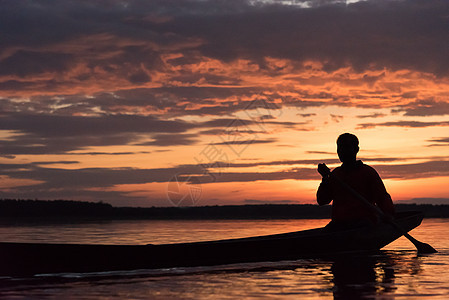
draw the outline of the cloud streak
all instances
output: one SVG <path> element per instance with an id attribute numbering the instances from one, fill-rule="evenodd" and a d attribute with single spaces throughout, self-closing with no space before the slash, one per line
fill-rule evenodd
<path id="1" fill-rule="evenodd" d="M 165 120 L 159 117 L 151 116 L 120 115 L 80 116 L 66 116 L 35 114 L 14 114 L 3 117 L 0 123 L 0 130 L 11 131 L 17 133 L 13 138 L 0 141 L 0 150 L 4 155 L 23 154 L 39 154 L 64 153 L 76 150 L 81 150 L 94 146 L 130 145 L 141 146 L 162 146 L 191 145 L 199 142 L 199 135 L 186 132 L 205 128 L 228 138 L 245 132 L 249 134 L 265 133 L 267 126 L 275 126 L 283 128 L 293 128 L 304 123 L 244 119 L 218 118 L 201 122 L 189 122 L 178 119 L 172 120 Z M 253 143 L 273 143 L 276 139 L 254 140 Z M 231 143 L 236 140 L 233 139 L 222 143 Z M 258 131 L 251 130 L 251 126 L 255 127 Z"/>
<path id="2" fill-rule="evenodd" d="M 33 189 L 57 189 L 63 186 L 68 189 L 76 188 L 83 189 L 109 187 L 126 184 L 160 183 L 169 182 L 175 175 L 180 174 L 179 179 L 189 181 L 195 176 L 194 183 L 241 182 L 249 182 L 261 180 L 275 181 L 288 179 L 301 180 L 318 180 L 320 177 L 315 168 L 316 161 L 277 161 L 253 163 L 229 164 L 218 162 L 212 164 L 210 169 L 206 170 L 203 165 L 181 165 L 169 168 L 144 169 L 128 168 L 95 168 L 69 169 L 42 167 L 50 163 L 44 162 L 39 162 L 28 164 L 1 164 L 1 174 L 10 176 L 14 178 L 33 180 L 43 182 L 39 185 L 34 184 L 29 187 Z M 390 165 L 378 164 L 373 165 L 379 172 L 384 179 L 412 179 L 445 176 L 449 176 L 449 160 L 436 160 L 419 163 L 407 163 Z M 287 170 L 271 172 L 230 172 L 232 168 L 241 168 L 259 166 L 276 166 L 281 167 L 287 165 L 301 165 L 303 164 L 314 165 L 310 167 L 293 167 Z M 337 159 L 321 160 L 329 164 L 336 163 Z M 66 161 L 53 163 L 72 164 L 77 162 Z"/>
<path id="3" fill-rule="evenodd" d="M 372 123 L 363 123 L 358 125 L 359 130 L 360 129 L 365 129 L 379 127 L 399 127 L 418 128 L 430 127 L 443 126 L 449 126 L 449 121 L 437 122 L 433 122 L 411 121 L 394 121 L 394 122 Z"/>

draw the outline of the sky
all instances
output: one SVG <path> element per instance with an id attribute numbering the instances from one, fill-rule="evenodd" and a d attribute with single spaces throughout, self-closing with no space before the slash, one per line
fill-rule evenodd
<path id="1" fill-rule="evenodd" d="M 321 0 L 272 1 L 264 0 L 162 0 L 16 1 L 0 0 L 0 198 L 101 201 L 117 206 L 172 206 L 276 203 L 280 204 L 315 203 L 315 193 L 321 179 L 315 167 L 322 161 L 332 168 L 339 165 L 335 141 L 339 134 L 350 131 L 360 139 L 359 158 L 378 171 L 395 203 L 408 202 L 449 204 L 449 5 L 447 0 L 405 0 L 343 1 Z"/>

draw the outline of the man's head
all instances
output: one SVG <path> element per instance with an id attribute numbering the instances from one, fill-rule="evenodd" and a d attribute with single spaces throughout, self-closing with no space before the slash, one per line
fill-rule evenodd
<path id="1" fill-rule="evenodd" d="M 348 133 L 344 133 L 339 136 L 337 140 L 337 151 L 339 158 L 342 163 L 348 163 L 355 162 L 356 160 L 356 156 L 359 150 L 359 143 L 358 139 L 355 135 Z"/>

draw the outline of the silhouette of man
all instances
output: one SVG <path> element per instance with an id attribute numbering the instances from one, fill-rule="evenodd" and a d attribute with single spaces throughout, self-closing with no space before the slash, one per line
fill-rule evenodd
<path id="1" fill-rule="evenodd" d="M 332 221 L 330 225 L 346 225 L 369 221 L 376 222 L 378 217 L 365 207 L 363 203 L 338 183 L 334 178 L 334 175 L 351 187 L 371 203 L 378 206 L 382 211 L 388 215 L 394 215 L 394 207 L 390 195 L 388 194 L 382 181 L 375 169 L 356 159 L 356 156 L 359 150 L 359 143 L 358 139 L 355 135 L 348 133 L 344 133 L 337 138 L 337 152 L 342 165 L 334 169 L 329 177 L 329 168 L 323 163 L 318 164 L 318 171 L 322 176 L 322 181 L 317 191 L 317 201 L 319 205 L 325 205 L 333 201 L 332 208 Z"/>

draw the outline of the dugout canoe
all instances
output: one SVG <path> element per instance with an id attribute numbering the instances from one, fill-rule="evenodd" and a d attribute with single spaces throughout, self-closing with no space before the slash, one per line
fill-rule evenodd
<path id="1" fill-rule="evenodd" d="M 213 265 L 248 262 L 291 260 L 302 258 L 321 257 L 352 253 L 370 252 L 378 250 L 400 237 L 400 233 L 388 223 L 380 222 L 376 225 L 340 230 L 331 230 L 326 227 L 302 231 L 271 235 L 246 238 L 202 242 L 150 245 L 111 245 L 22 243 L 0 242 L 0 276 L 27 276 L 39 274 L 58 273 L 75 273 L 164 268 Z M 407 232 L 420 225 L 424 215 L 419 212 L 405 212 L 397 214 L 396 221 L 403 230 Z"/>

